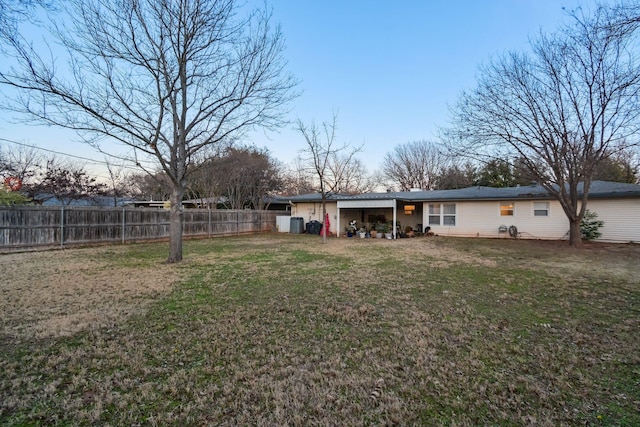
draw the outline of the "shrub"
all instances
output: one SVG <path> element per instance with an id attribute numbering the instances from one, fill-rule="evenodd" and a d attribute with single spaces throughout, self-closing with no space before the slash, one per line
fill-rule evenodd
<path id="1" fill-rule="evenodd" d="M 8 206 L 15 205 L 30 204 L 31 200 L 20 193 L 16 192 L 5 191 L 4 189 L 0 188 L 0 206 Z"/>
<path id="2" fill-rule="evenodd" d="M 596 239 L 601 236 L 600 228 L 604 225 L 604 221 L 596 219 L 598 216 L 596 212 L 592 212 L 587 209 L 580 223 L 582 238 L 586 240 L 591 240 Z"/>

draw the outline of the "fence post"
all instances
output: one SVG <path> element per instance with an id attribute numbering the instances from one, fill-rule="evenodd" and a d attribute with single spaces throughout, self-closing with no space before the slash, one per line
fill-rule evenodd
<path id="1" fill-rule="evenodd" d="M 125 244 L 125 208 L 123 205 L 122 210 L 122 244 Z"/>
<path id="2" fill-rule="evenodd" d="M 64 204 L 62 204 L 61 206 L 61 210 L 60 229 L 60 241 L 61 249 L 64 245 Z"/>
<path id="3" fill-rule="evenodd" d="M 208 209 L 208 238 L 211 238 L 212 228 L 211 218 L 212 216 L 211 207 L 209 204 Z"/>

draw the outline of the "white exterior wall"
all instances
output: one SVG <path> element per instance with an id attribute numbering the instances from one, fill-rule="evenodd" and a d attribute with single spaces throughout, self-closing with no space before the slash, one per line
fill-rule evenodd
<path id="1" fill-rule="evenodd" d="M 510 238 L 508 232 L 499 232 L 500 226 L 516 226 L 521 238 L 544 239 L 561 239 L 568 236 L 569 224 L 558 202 L 549 200 L 549 216 L 534 216 L 534 201 L 505 201 L 514 203 L 514 216 L 500 216 L 500 201 L 455 202 L 456 206 L 456 226 L 435 226 L 429 224 L 429 202 L 424 202 L 424 225 L 431 225 L 431 231 L 438 235 L 449 236 L 484 237 L 496 238 L 501 237 Z"/>
<path id="2" fill-rule="evenodd" d="M 510 238 L 509 234 L 498 232 L 501 225 L 508 227 L 512 225 L 517 227 L 520 238 L 561 240 L 568 238 L 569 222 L 558 201 L 549 200 L 549 216 L 534 216 L 534 203 L 541 201 L 506 201 L 513 202 L 515 207 L 513 216 L 500 216 L 500 201 L 472 201 L 456 202 L 456 226 L 437 226 L 431 225 L 431 231 L 442 236 L 486 237 L 495 238 Z M 588 209 L 598 214 L 598 218 L 606 223 L 601 229 L 602 235 L 597 241 L 622 242 L 640 242 L 640 199 L 613 199 L 599 200 L 589 200 Z M 423 209 L 423 223 L 429 226 L 429 202 L 425 202 Z"/>
<path id="3" fill-rule="evenodd" d="M 303 217 L 306 229 L 306 224 L 312 220 L 316 220 L 320 222 L 324 222 L 322 216 L 322 205 L 319 201 L 318 203 L 297 203 L 291 208 L 291 217 Z M 335 234 L 336 230 L 337 214 L 337 206 L 335 202 L 326 203 L 326 209 L 330 219 L 330 226 L 329 231 Z"/>
<path id="4" fill-rule="evenodd" d="M 411 215 L 405 215 L 403 209 L 399 207 L 397 215 L 397 220 L 400 224 L 403 232 L 408 225 L 415 231 L 424 231 L 425 224 L 422 218 L 422 212 L 415 212 Z M 421 204 L 416 203 L 417 208 Z M 420 225 L 420 227 L 417 226 Z"/>
<path id="5" fill-rule="evenodd" d="M 640 243 L 640 199 L 628 198 L 630 199 L 606 199 L 602 200 L 598 199 L 588 201 L 587 209 L 598 214 L 598 220 L 604 220 L 604 225 L 600 230 L 602 234 L 598 241 L 605 241 L 627 243 L 629 242 Z"/>

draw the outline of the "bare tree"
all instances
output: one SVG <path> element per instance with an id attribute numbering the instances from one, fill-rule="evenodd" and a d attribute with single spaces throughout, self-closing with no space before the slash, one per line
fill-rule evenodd
<path id="1" fill-rule="evenodd" d="M 283 179 L 281 173 L 281 167 L 280 163 L 269 155 L 268 151 L 258 151 L 252 155 L 252 171 L 253 181 L 250 187 L 252 190 L 250 196 L 250 203 L 252 208 L 257 210 L 268 209 L 271 203 L 271 196 L 275 195 L 281 191 L 283 187 Z"/>
<path id="2" fill-rule="evenodd" d="M 279 27 L 271 28 L 269 12 L 257 10 L 244 19 L 240 18 L 241 5 L 235 0 L 70 0 L 63 4 L 67 9 L 55 24 L 54 39 L 65 47 L 70 67 L 66 75 L 59 72 L 60 65 L 47 60 L 26 42 L 13 42 L 13 55 L 19 66 L 0 71 L 0 83 L 21 89 L 20 103 L 15 108 L 45 123 L 78 130 L 87 142 L 98 146 L 101 138 L 114 140 L 133 148 L 134 154 L 152 157 L 171 182 L 170 243 L 168 262 L 182 261 L 182 201 L 188 181 L 189 166 L 197 153 L 209 146 L 223 143 L 257 126 L 274 128 L 283 124 L 286 104 L 293 98 L 296 82 L 285 70 L 283 35 Z"/>
<path id="3" fill-rule="evenodd" d="M 437 178 L 441 173 L 446 161 L 441 149 L 436 143 L 428 141 L 417 141 L 396 146 L 391 152 L 386 154 L 382 166 L 382 171 L 388 180 L 398 187 L 400 191 L 408 191 L 412 188 L 420 188 L 426 190 L 431 190 L 437 188 Z"/>
<path id="4" fill-rule="evenodd" d="M 282 195 L 294 195 L 307 194 L 316 191 L 313 181 L 313 176 L 302 158 L 298 155 L 287 167 L 283 174 L 283 184 Z"/>
<path id="5" fill-rule="evenodd" d="M 321 195 L 322 213 L 322 222 L 325 227 L 326 211 L 326 200 L 328 195 L 336 192 L 336 189 L 344 183 L 346 171 L 350 170 L 347 165 L 351 164 L 356 154 L 361 151 L 361 147 L 354 149 L 347 144 L 340 144 L 336 143 L 337 115 L 334 112 L 331 123 L 324 122 L 319 126 L 314 122 L 307 126 L 299 118 L 297 122 L 297 129 L 305 139 L 309 150 L 301 158 L 316 174 Z M 322 242 L 326 243 L 327 233 L 322 233 Z"/>
<path id="6" fill-rule="evenodd" d="M 21 184 L 20 192 L 28 198 L 40 203 L 55 198 L 62 204 L 68 205 L 74 201 L 83 200 L 92 200 L 95 204 L 97 196 L 103 196 L 106 192 L 106 186 L 98 182 L 96 178 L 90 175 L 81 164 L 62 160 L 55 156 L 44 157 L 35 147 L 24 145 L 2 145 L 0 149 L 0 174 L 3 178 L 10 177 L 15 177 L 19 179 Z"/>
<path id="7" fill-rule="evenodd" d="M 0 145 L 0 175 L 4 178 L 11 176 L 19 178 L 23 185 L 30 185 L 34 183 L 45 161 L 44 157 L 33 147 L 22 145 L 3 145 Z"/>
<path id="8" fill-rule="evenodd" d="M 222 196 L 216 184 L 217 172 L 217 167 L 213 157 L 204 160 L 195 165 L 196 170 L 189 174 L 189 182 L 186 190 L 189 198 L 198 200 L 201 207 L 211 209 L 215 209 Z"/>
<path id="9" fill-rule="evenodd" d="M 172 183 L 171 181 L 164 171 L 160 170 L 154 173 L 142 173 L 130 175 L 128 179 L 128 187 L 132 196 L 144 199 L 160 201 L 168 200 L 172 191 Z"/>
<path id="10" fill-rule="evenodd" d="M 608 9 L 600 6 L 592 16 L 574 15 L 573 23 L 550 35 L 541 34 L 532 44 L 532 54 L 510 53 L 498 58 L 480 70 L 476 90 L 463 93 L 453 112 L 453 126 L 446 135 L 454 153 L 483 159 L 500 158 L 522 159 L 527 168 L 560 203 L 569 221 L 570 245 L 579 245 L 581 241 L 580 223 L 586 209 L 590 187 L 596 166 L 610 155 L 638 146 L 640 72 L 631 38 L 610 28 L 611 17 Z"/>
<path id="11" fill-rule="evenodd" d="M 375 184 L 372 178 L 368 173 L 366 168 L 360 159 L 356 158 L 350 153 L 345 154 L 337 153 L 330 157 L 328 163 L 328 172 L 327 176 L 329 187 L 332 188 L 332 192 L 344 194 L 355 194 L 369 192 L 375 188 Z"/>
<path id="12" fill-rule="evenodd" d="M 242 148 L 230 148 L 221 156 L 211 160 L 208 166 L 211 171 L 209 185 L 217 191 L 219 195 L 225 196 L 227 206 L 232 209 L 242 209 L 246 208 L 263 209 L 266 205 L 267 197 L 280 190 L 282 183 L 278 170 L 277 162 L 269 156 L 269 151 L 248 147 Z"/>
<path id="13" fill-rule="evenodd" d="M 114 207 L 118 206 L 118 200 L 124 196 L 131 195 L 131 191 L 128 187 L 128 184 L 131 173 L 127 168 L 125 164 L 116 164 L 105 157 L 105 162 L 108 174 L 108 181 L 106 193 L 112 197 Z"/>
<path id="14" fill-rule="evenodd" d="M 94 199 L 105 194 L 106 186 L 88 173 L 81 165 L 74 163 L 61 161 L 54 157 L 47 160 L 46 165 L 42 170 L 40 179 L 35 183 L 29 186 L 29 192 L 33 195 L 33 199 L 41 203 L 48 200 L 54 199 L 62 205 L 69 205 L 74 201 Z"/>
<path id="15" fill-rule="evenodd" d="M 625 37 L 634 35 L 640 27 L 640 3 L 636 0 L 619 0 L 614 3 L 610 9 L 604 9 L 609 15 L 607 20 L 603 22 L 603 27 L 619 36 Z"/>
<path id="16" fill-rule="evenodd" d="M 39 7 L 50 10 L 53 10 L 53 3 L 48 0 L 0 0 L 0 50 L 4 43 L 16 41 L 18 30 L 18 25 L 22 22 L 34 19 L 36 9 Z"/>

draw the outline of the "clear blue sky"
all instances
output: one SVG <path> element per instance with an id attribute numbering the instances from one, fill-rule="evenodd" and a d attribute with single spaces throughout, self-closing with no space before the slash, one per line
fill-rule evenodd
<path id="1" fill-rule="evenodd" d="M 287 42 L 287 54 L 291 69 L 302 82 L 303 95 L 296 101 L 291 116 L 309 122 L 314 119 L 318 123 L 331 120 L 332 112 L 338 111 L 338 140 L 358 146 L 364 144 L 362 159 L 374 169 L 382 156 L 399 144 L 425 139 L 436 139 L 437 127 L 447 125 L 448 105 L 454 105 L 461 90 L 473 87 L 479 64 L 502 52 L 528 49 L 529 37 L 534 36 L 542 29 L 552 31 L 567 17 L 566 11 L 588 2 L 572 0 L 484 0 L 462 1 L 442 0 L 382 1 L 306 1 L 272 0 L 274 18 L 281 23 Z M 265 143 L 277 158 L 287 160 L 304 147 L 304 142 L 296 132 L 286 130 Z"/>
<path id="2" fill-rule="evenodd" d="M 553 31 L 560 22 L 569 20 L 565 10 L 594 4 L 591 0 L 409 0 L 392 2 L 379 0 L 267 0 L 273 11 L 273 21 L 281 24 L 287 43 L 286 55 L 292 73 L 301 81 L 300 88 L 302 94 L 291 106 L 290 120 L 300 119 L 306 123 L 330 121 L 334 111 L 338 113 L 338 141 L 365 147 L 360 157 L 371 171 L 377 168 L 383 156 L 397 145 L 417 140 L 436 138 L 437 127 L 447 125 L 448 105 L 454 104 L 461 90 L 473 87 L 478 66 L 495 55 L 511 50 L 527 50 L 530 37 L 535 37 L 539 30 Z M 0 137 L 100 160 L 102 156 L 74 140 L 73 134 L 53 129 L 18 126 L 0 119 Z M 251 141 L 261 147 L 267 147 L 276 158 L 285 163 L 296 157 L 306 147 L 303 138 L 289 126 L 276 133 L 257 132 L 251 135 Z M 263 0 L 250 0 L 259 6 Z"/>

